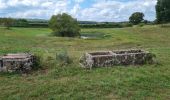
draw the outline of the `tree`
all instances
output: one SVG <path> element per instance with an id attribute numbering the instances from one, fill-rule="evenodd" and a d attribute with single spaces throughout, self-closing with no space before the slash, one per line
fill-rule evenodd
<path id="1" fill-rule="evenodd" d="M 170 0 L 158 0 L 156 7 L 156 12 L 157 22 L 159 23 L 163 23 L 170 22 Z"/>
<path id="2" fill-rule="evenodd" d="M 10 18 L 0 18 L 0 23 L 3 27 L 4 25 L 7 29 L 11 29 L 10 28 L 13 24 L 14 23 L 14 19 Z"/>
<path id="3" fill-rule="evenodd" d="M 49 26 L 52 30 L 54 35 L 57 36 L 67 37 L 71 37 L 80 36 L 80 30 L 77 20 L 73 18 L 69 15 L 65 13 L 61 14 L 55 15 L 54 14 L 51 18 L 49 22 Z"/>
<path id="4" fill-rule="evenodd" d="M 143 20 L 144 14 L 141 12 L 136 12 L 134 13 L 129 17 L 129 21 L 134 24 L 136 25 L 137 24 L 141 23 L 144 19 Z"/>
<path id="5" fill-rule="evenodd" d="M 30 24 L 29 23 L 26 19 L 16 19 L 13 24 L 12 26 L 17 27 L 26 27 Z"/>

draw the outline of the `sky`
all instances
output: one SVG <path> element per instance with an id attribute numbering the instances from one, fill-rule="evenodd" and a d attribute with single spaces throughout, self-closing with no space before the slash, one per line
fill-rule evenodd
<path id="1" fill-rule="evenodd" d="M 79 20 L 86 21 L 100 21 L 98 22 L 107 21 L 112 22 L 128 21 L 130 15 L 135 12 L 143 12 L 145 15 L 145 19 L 151 21 L 155 20 L 155 7 L 157 0 L 0 0 L 0 17 L 5 17 L 22 18 L 41 19 L 50 19 L 51 16 L 54 15 L 61 13 L 67 13 L 76 18 Z"/>

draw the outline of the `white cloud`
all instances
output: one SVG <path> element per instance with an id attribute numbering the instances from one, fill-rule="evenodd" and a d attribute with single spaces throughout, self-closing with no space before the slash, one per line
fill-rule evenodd
<path id="1" fill-rule="evenodd" d="M 13 7 L 22 5 L 25 6 L 38 6 L 40 1 L 41 0 L 8 0 L 7 3 L 8 6 L 15 6 Z"/>
<path id="2" fill-rule="evenodd" d="M 71 14 L 71 15 L 75 17 L 79 17 L 78 14 L 79 16 L 79 12 L 81 9 L 79 4 L 76 4 L 73 8 L 73 10 L 72 8 L 70 12 Z"/>
<path id="3" fill-rule="evenodd" d="M 55 1 L 51 0 L 10 0 L 4 1 L 0 0 L 0 5 L 2 8 L 2 3 L 6 5 L 7 10 L 5 11 L 9 11 L 5 14 L 6 17 L 13 17 L 30 18 L 50 18 L 51 15 L 64 12 L 68 12 L 67 11 L 68 4 L 71 3 L 66 1 L 68 0 L 59 0 Z M 4 16 L 4 15 L 0 15 L 3 16 Z M 13 10 L 14 9 L 16 10 Z"/>
<path id="4" fill-rule="evenodd" d="M 51 15 L 59 13 L 66 12 L 77 18 L 79 20 L 85 20 L 104 21 L 127 21 L 130 15 L 134 12 L 135 12 L 139 11 L 144 13 L 145 14 L 145 18 L 149 20 L 154 20 L 155 18 L 155 5 L 157 0 L 131 0 L 124 2 L 117 0 L 93 0 L 96 2 L 95 3 L 90 5 L 90 6 L 83 8 L 81 6 L 85 0 L 0 0 L 0 9 L 2 9 L 1 13 L 2 12 L 3 14 L 3 10 L 8 13 L 2 15 L 0 12 L 0 16 L 6 16 L 28 18 L 50 18 Z"/>
<path id="5" fill-rule="evenodd" d="M 47 11 L 45 10 L 30 10 L 25 12 L 21 12 L 11 13 L 6 16 L 15 16 L 17 18 L 36 18 L 40 16 L 42 16 L 47 17 L 48 15 Z"/>
<path id="6" fill-rule="evenodd" d="M 91 20 L 106 21 L 127 21 L 130 15 L 134 12 L 143 12 L 145 14 L 145 18 L 149 20 L 154 20 L 155 16 L 155 8 L 156 0 L 140 0 L 124 2 L 109 0 L 100 0 L 93 4 L 91 8 L 86 8 L 81 11 L 82 13 L 82 17 L 85 16 L 85 17 L 81 19 Z"/>
<path id="7" fill-rule="evenodd" d="M 74 0 L 75 2 L 80 3 L 84 2 L 84 0 Z"/>
<path id="8" fill-rule="evenodd" d="M 0 0 L 0 9 L 5 9 L 6 7 L 6 5 L 3 0 Z"/>

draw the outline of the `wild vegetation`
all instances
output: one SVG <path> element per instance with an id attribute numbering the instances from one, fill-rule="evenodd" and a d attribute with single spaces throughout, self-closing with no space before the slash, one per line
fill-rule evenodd
<path id="1" fill-rule="evenodd" d="M 3 54 L 15 52 L 31 52 L 36 54 L 40 56 L 40 60 L 42 68 L 27 75 L 14 74 L 4 73 L 0 73 L 0 99 L 36 99 L 81 99 L 149 99 L 156 100 L 154 99 L 167 100 L 170 98 L 169 94 L 170 92 L 170 61 L 170 27 L 164 27 L 162 28 L 159 24 L 154 26 L 133 27 L 127 28 L 111 28 L 103 29 L 105 28 L 95 29 L 82 29 L 82 33 L 87 34 L 102 33 L 103 37 L 98 37 L 91 39 L 87 39 L 60 37 L 54 37 L 50 36 L 51 30 L 46 28 L 11 28 L 11 31 L 4 28 L 0 28 L 0 54 Z M 82 54 L 86 52 L 93 51 L 106 50 L 129 49 L 131 48 L 139 48 L 144 49 L 156 54 L 157 58 L 158 64 L 151 65 L 137 66 L 130 66 L 126 67 L 122 66 L 117 66 L 106 68 L 99 68 L 91 70 L 86 70 L 80 67 L 79 63 L 79 59 Z M 72 62 L 61 67 L 56 58 L 57 55 L 61 55 L 61 59 L 68 59 L 68 55 Z M 63 50 L 67 50 L 67 53 L 62 53 Z"/>

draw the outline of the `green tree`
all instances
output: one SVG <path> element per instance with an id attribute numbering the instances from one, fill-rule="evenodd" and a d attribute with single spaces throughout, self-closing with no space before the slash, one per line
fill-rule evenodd
<path id="1" fill-rule="evenodd" d="M 25 19 L 16 19 L 13 24 L 14 27 L 27 27 L 29 24 L 29 22 Z"/>
<path id="2" fill-rule="evenodd" d="M 142 18 L 144 18 L 144 14 L 141 12 L 136 12 L 132 14 L 129 18 L 130 23 L 132 23 L 136 25 L 137 24 L 141 23 L 144 19 Z"/>
<path id="3" fill-rule="evenodd" d="M 57 36 L 67 37 L 71 37 L 80 36 L 80 30 L 77 20 L 73 18 L 69 15 L 65 13 L 61 14 L 55 15 L 54 14 L 51 18 L 49 22 L 49 26 L 52 30 L 54 35 Z"/>
<path id="4" fill-rule="evenodd" d="M 10 18 L 0 18 L 0 25 L 4 26 L 8 29 L 10 29 L 10 28 L 13 24 L 14 23 L 14 19 Z"/>
<path id="5" fill-rule="evenodd" d="M 160 23 L 165 23 L 170 22 L 170 0 L 158 0 L 156 7 L 156 12 L 157 22 Z"/>

